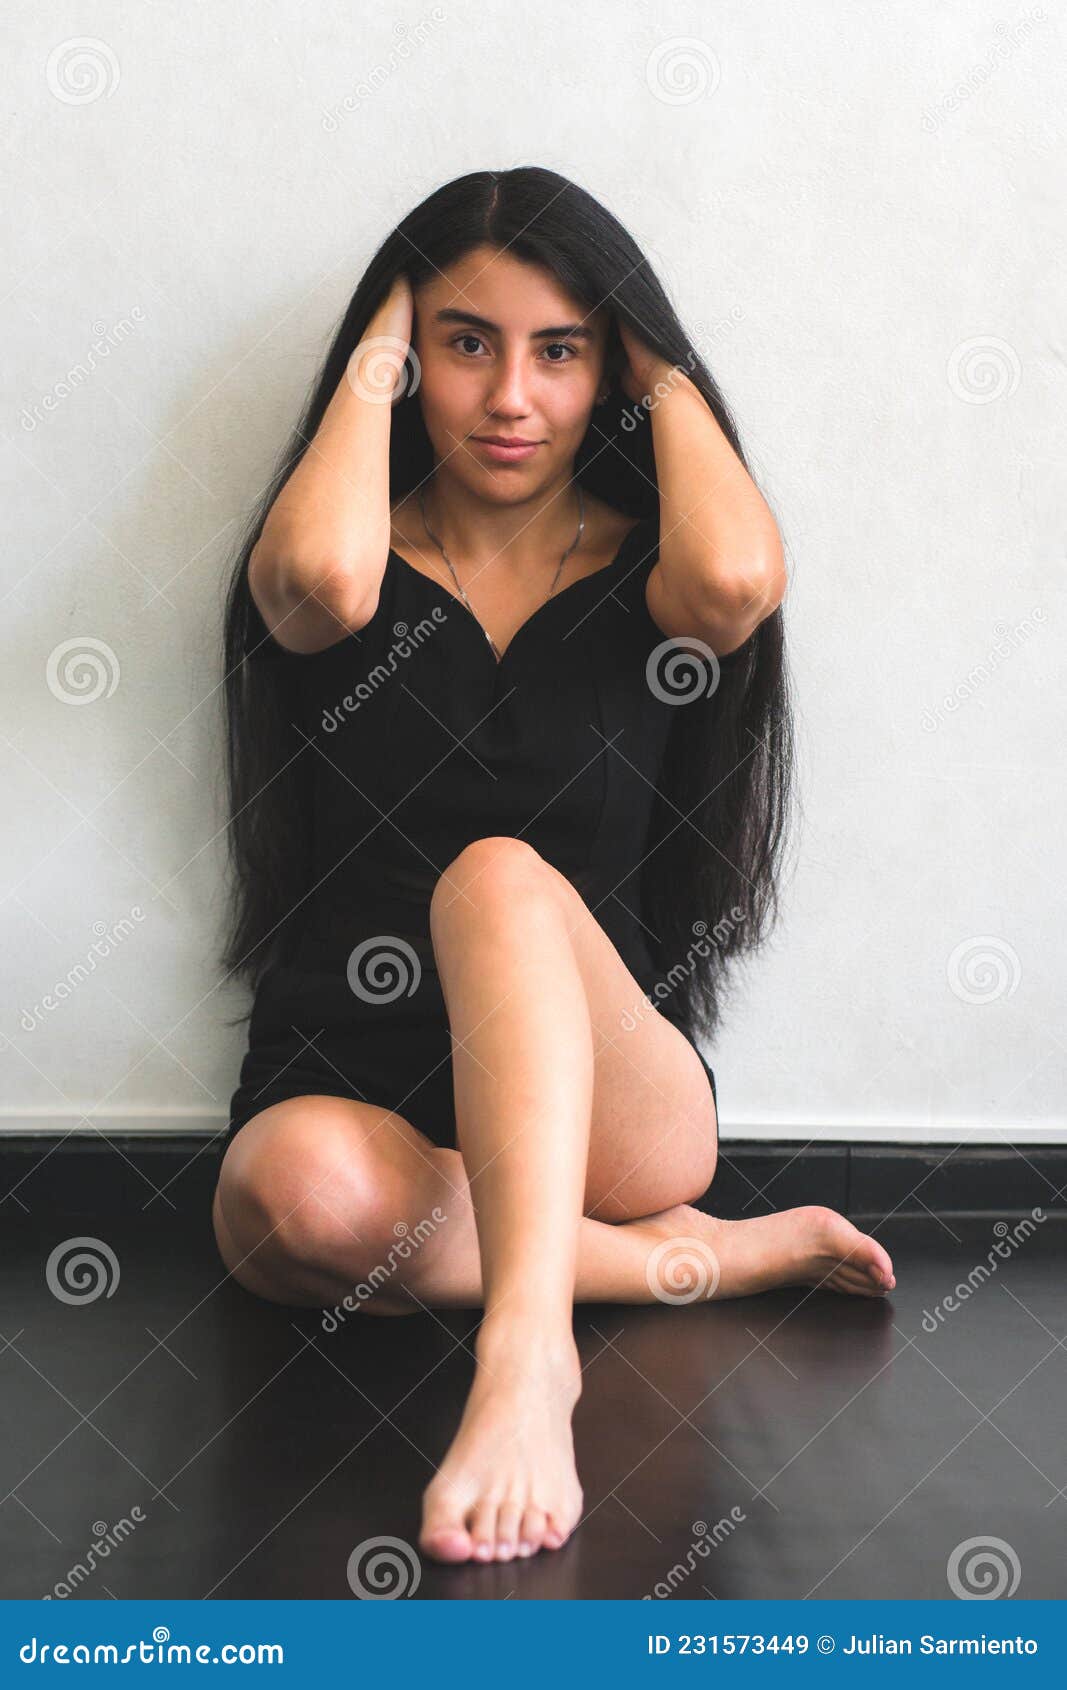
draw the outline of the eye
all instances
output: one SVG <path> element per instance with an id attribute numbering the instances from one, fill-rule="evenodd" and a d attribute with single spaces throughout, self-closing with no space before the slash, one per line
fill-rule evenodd
<path id="1" fill-rule="evenodd" d="M 467 350 L 467 343 L 473 343 L 474 348 L 487 346 L 482 337 L 472 331 L 463 331 L 452 338 L 448 345 L 458 350 L 466 357 L 474 357 L 475 353 Z M 547 344 L 543 350 L 544 354 L 555 353 L 566 353 L 566 357 L 546 357 L 544 361 L 557 364 L 563 364 L 571 361 L 580 356 L 578 349 L 569 343 L 559 342 Z"/>

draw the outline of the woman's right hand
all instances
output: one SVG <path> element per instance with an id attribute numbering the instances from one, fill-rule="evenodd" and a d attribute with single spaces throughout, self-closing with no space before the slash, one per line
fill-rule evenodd
<path id="1" fill-rule="evenodd" d="M 373 324 L 381 323 L 381 332 L 394 334 L 410 345 L 414 306 L 413 291 L 407 274 L 401 271 L 394 280 L 389 292 L 370 319 Z"/>
<path id="2" fill-rule="evenodd" d="M 402 271 L 395 279 L 387 295 L 369 319 L 364 336 L 354 350 L 348 364 L 348 381 L 359 395 L 369 398 L 398 397 L 397 386 L 404 381 L 404 366 L 410 352 L 414 319 L 414 296 L 408 276 Z"/>

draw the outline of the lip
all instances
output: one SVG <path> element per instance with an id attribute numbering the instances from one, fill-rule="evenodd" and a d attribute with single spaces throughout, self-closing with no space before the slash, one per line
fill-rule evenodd
<path id="1" fill-rule="evenodd" d="M 473 440 L 487 456 L 498 462 L 517 462 L 524 461 L 533 455 L 539 448 L 540 442 L 535 441 L 529 442 L 506 443 L 498 439 L 490 439 L 474 436 Z"/>

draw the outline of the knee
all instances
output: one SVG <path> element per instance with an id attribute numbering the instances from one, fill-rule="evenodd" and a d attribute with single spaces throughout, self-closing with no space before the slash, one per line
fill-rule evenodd
<path id="1" fill-rule="evenodd" d="M 550 867 L 536 849 L 521 839 L 505 835 L 478 838 L 466 846 L 449 864 L 439 877 L 430 900 L 431 930 L 439 929 L 445 919 L 456 914 L 480 913 L 502 901 L 507 908 L 519 907 L 539 889 L 550 885 Z"/>
<path id="2" fill-rule="evenodd" d="M 268 1122 L 265 1118 L 247 1124 L 229 1146 L 219 1174 L 219 1202 L 231 1232 L 241 1247 L 255 1253 L 254 1261 L 276 1269 L 287 1265 L 336 1271 L 343 1262 L 345 1271 L 370 1270 L 392 1240 L 392 1217 L 387 1212 L 387 1181 L 375 1177 L 372 1149 L 354 1144 L 351 1133 L 334 1129 L 328 1120 Z"/>

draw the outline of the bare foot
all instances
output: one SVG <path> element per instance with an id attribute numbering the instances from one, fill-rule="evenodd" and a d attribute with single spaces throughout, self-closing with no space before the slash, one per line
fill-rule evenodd
<path id="1" fill-rule="evenodd" d="M 581 1373 L 576 1347 L 568 1333 L 548 1344 L 518 1326 L 495 1332 L 484 1321 L 476 1345 L 477 1369 L 460 1425 L 438 1472 L 425 1491 L 419 1548 L 435 1559 L 448 1562 L 506 1560 L 562 1546 L 580 1517 L 583 1498 L 575 1464 L 570 1418 L 581 1391 Z"/>
<path id="2" fill-rule="evenodd" d="M 782 1286 L 801 1284 L 863 1296 L 880 1297 L 895 1287 L 896 1281 L 888 1251 L 839 1213 L 823 1206 L 802 1206 L 771 1215 L 736 1221 L 709 1216 L 689 1205 L 679 1205 L 631 1224 L 647 1233 L 650 1244 L 647 1272 L 648 1286 L 657 1299 L 668 1303 L 739 1297 Z"/>

